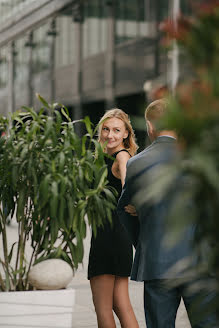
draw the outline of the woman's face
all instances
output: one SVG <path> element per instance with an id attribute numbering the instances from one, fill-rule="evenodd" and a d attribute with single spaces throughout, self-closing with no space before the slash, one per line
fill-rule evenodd
<path id="1" fill-rule="evenodd" d="M 100 139 L 102 143 L 108 142 L 107 143 L 106 148 L 108 153 L 111 154 L 119 150 L 124 147 L 123 144 L 123 139 L 127 138 L 128 136 L 128 131 L 126 130 L 124 122 L 120 119 L 114 117 L 108 119 L 103 123 L 101 133 Z"/>

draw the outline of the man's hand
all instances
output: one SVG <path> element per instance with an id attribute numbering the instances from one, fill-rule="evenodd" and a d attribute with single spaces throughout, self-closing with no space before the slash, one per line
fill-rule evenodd
<path id="1" fill-rule="evenodd" d="M 130 204 L 124 207 L 125 211 L 131 215 L 132 216 L 137 216 L 137 213 L 135 207 L 132 205 Z"/>

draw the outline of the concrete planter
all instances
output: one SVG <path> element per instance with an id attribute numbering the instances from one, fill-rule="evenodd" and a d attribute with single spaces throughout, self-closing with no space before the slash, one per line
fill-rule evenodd
<path id="1" fill-rule="evenodd" d="M 73 328 L 72 318 L 75 302 L 75 289 L 63 289 L 61 290 L 55 290 L 49 291 L 43 290 L 19 292 L 0 292 L 0 327 L 9 328 L 19 328 L 17 327 L 26 328 L 24 327 L 33 328 Z"/>

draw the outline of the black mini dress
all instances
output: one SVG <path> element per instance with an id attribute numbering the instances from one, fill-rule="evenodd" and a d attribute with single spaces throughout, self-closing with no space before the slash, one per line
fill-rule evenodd
<path id="1" fill-rule="evenodd" d="M 88 279 L 89 279 L 95 276 L 106 274 L 114 275 L 124 277 L 129 277 L 131 270 L 133 258 L 133 252 L 132 245 L 129 240 L 126 232 L 124 228 L 120 222 L 117 214 L 115 209 L 112 214 L 112 226 L 108 220 L 103 227 L 98 228 L 96 238 L 92 234 L 91 240 L 91 244 L 89 257 L 88 270 Z M 106 162 L 108 169 L 108 177 L 109 185 L 114 187 L 118 192 L 118 200 L 122 190 L 121 180 L 117 178 L 112 174 L 112 170 L 113 160 L 106 158 Z M 128 152 L 125 148 L 111 155 L 116 158 L 117 154 L 122 151 Z"/>

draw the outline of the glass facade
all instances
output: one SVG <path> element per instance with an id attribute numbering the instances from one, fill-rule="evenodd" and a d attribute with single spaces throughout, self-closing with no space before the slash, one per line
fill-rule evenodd
<path id="1" fill-rule="evenodd" d="M 17 36 L 14 40 L 15 45 L 14 62 L 16 86 L 20 83 L 27 83 L 28 80 L 30 45 L 27 44 L 29 33 L 33 32 L 32 56 L 32 72 L 35 76 L 50 68 L 52 43 L 54 40 L 55 46 L 55 69 L 57 69 L 74 64 L 77 55 L 76 24 L 73 17 L 72 6 L 73 2 L 69 3 L 69 7 L 64 7 L 59 13 L 55 12 L 55 17 L 56 25 L 52 34 L 51 32 L 51 16 L 38 27 L 32 27 L 21 36 Z M 169 16 L 171 12 L 171 7 L 175 0 L 115 0 L 115 43 L 119 46 L 131 41 L 142 38 L 152 38 L 158 28 L 158 23 Z M 82 48 L 83 60 L 88 58 L 105 52 L 107 48 L 108 22 L 109 9 L 107 5 L 107 0 L 83 0 Z M 0 34 L 7 21 L 13 23 L 13 16 L 17 18 L 25 12 L 24 8 L 30 7 L 30 13 L 36 9 L 38 0 L 0 0 Z M 8 60 L 9 50 L 6 39 L 2 41 L 3 46 L 0 49 L 0 89 L 4 89 L 8 83 Z M 191 0 L 180 0 L 181 11 L 185 14 L 192 14 Z M 197 0 L 198 3 L 204 0 Z"/>
<path id="2" fill-rule="evenodd" d="M 33 30 L 33 42 L 32 46 L 33 54 L 33 74 L 37 74 L 49 68 L 50 60 L 50 48 L 51 38 L 55 36 L 55 69 L 73 64 L 75 60 L 77 46 L 76 41 L 74 21 L 72 15 L 72 6 L 68 7 L 56 17 L 56 36 L 48 35 L 50 28 L 51 20 L 50 20 L 38 28 Z M 154 0 L 117 0 L 115 3 L 115 33 L 116 45 L 136 38 L 149 36 L 150 24 L 155 24 L 153 15 L 154 9 Z M 84 2 L 83 23 L 82 29 L 83 31 L 83 51 L 82 51 L 84 59 L 94 56 L 105 51 L 107 47 L 107 6 L 105 0 L 90 0 Z M 15 78 L 17 82 L 27 81 L 28 77 L 29 46 L 27 43 L 30 31 L 15 41 L 15 52 L 14 56 L 15 64 Z M 18 14 L 27 5 L 36 0 L 0 0 L 0 14 L 1 18 L 0 27 L 8 18 Z M 0 51 L 0 87 L 4 87 L 7 83 L 8 68 L 7 57 L 7 47 L 3 47 Z M 168 1 L 164 2 L 160 0 L 162 15 L 165 16 L 168 11 Z"/>
<path id="3" fill-rule="evenodd" d="M 160 0 L 156 1 L 150 0 L 117 0 L 115 3 L 116 29 L 115 33 L 116 45 L 137 38 L 146 37 L 150 37 L 151 29 L 156 25 L 155 17 L 160 20 L 165 19 L 168 15 L 170 7 L 170 2 Z M 83 59 L 105 51 L 107 46 L 107 8 L 105 0 L 90 0 L 84 2 L 84 11 L 83 15 L 84 19 L 83 30 Z M 70 65 L 74 63 L 75 55 L 75 45 L 76 41 L 75 37 L 74 24 L 72 16 L 71 6 L 66 14 L 61 14 L 57 17 L 56 22 L 57 35 L 56 38 L 56 60 L 55 67 L 60 67 Z M 34 52 L 33 50 L 34 73 L 36 74 L 48 68 L 49 62 L 49 51 L 50 36 L 48 36 L 49 22 L 34 31 Z M 0 0 L 0 15 L 1 19 L 0 26 L 10 17 L 21 12 L 24 6 L 36 0 Z M 25 79 L 27 72 L 25 60 L 27 51 L 25 44 L 25 38 L 16 41 L 16 50 L 17 54 L 16 59 L 16 79 L 21 80 Z M 6 59 L 7 55 L 4 49 L 1 50 L 0 64 L 1 76 L 0 85 L 5 85 L 7 77 L 7 61 Z M 191 6 L 189 0 L 181 0 L 181 11 L 187 14 L 191 12 Z M 158 13 L 154 14 L 156 10 L 155 3 L 158 9 Z"/>

